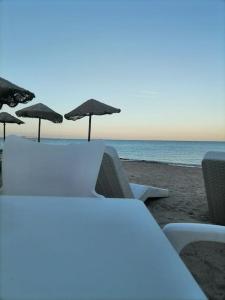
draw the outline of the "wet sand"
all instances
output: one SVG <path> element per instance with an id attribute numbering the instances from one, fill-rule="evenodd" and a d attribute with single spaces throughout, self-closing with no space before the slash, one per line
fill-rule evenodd
<path id="1" fill-rule="evenodd" d="M 167 198 L 152 200 L 147 200 L 146 205 L 157 221 L 162 226 L 168 223 L 175 222 L 184 222 L 211 223 L 208 212 L 208 209 L 202 174 L 202 169 L 199 167 L 189 167 L 150 162 L 136 161 L 122 161 L 131 182 L 151 185 L 164 188 L 168 188 L 171 195 Z M 182 258 L 195 278 L 206 294 L 210 299 L 225 300 L 225 244 L 198 242 L 184 248 L 181 253 Z"/>

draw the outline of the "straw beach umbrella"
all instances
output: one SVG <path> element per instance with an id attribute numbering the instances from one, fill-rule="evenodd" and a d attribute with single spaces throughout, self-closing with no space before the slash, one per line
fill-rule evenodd
<path id="1" fill-rule="evenodd" d="M 15 107 L 18 103 L 27 103 L 27 102 L 32 100 L 35 96 L 33 93 L 18 86 L 0 77 L 0 109 L 1 109 L 3 104 L 6 104 L 11 107 Z"/>
<path id="2" fill-rule="evenodd" d="M 13 116 L 6 112 L 1 112 L 0 115 L 0 123 L 3 123 L 3 137 L 5 141 L 5 131 L 6 123 L 15 123 L 19 125 L 22 124 L 24 124 L 24 122 Z"/>
<path id="3" fill-rule="evenodd" d="M 32 106 L 27 107 L 23 109 L 16 111 L 16 115 L 20 117 L 37 118 L 39 119 L 38 134 L 38 142 L 40 142 L 40 137 L 41 119 L 43 119 L 48 120 L 54 123 L 62 123 L 63 119 L 62 115 L 59 114 L 54 111 L 47 106 L 41 103 L 39 103 Z"/>
<path id="4" fill-rule="evenodd" d="M 82 118 L 86 116 L 89 116 L 89 124 L 88 137 L 88 141 L 90 141 L 91 131 L 91 119 L 93 115 L 103 115 L 108 114 L 119 113 L 121 110 L 105 104 L 101 102 L 94 99 L 90 99 L 85 102 L 79 106 L 77 108 L 66 114 L 64 116 L 66 119 L 75 121 Z"/>

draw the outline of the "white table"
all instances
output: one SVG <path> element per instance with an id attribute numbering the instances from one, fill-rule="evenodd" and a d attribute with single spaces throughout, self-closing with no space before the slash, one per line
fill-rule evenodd
<path id="1" fill-rule="evenodd" d="M 118 299 L 140 300 L 155 299 L 180 299 L 207 299 L 177 254 L 174 250 L 153 218 L 141 201 L 130 199 L 69 198 L 33 197 L 14 197 L 0 196 L 0 300 L 76 300 L 93 299 L 97 300 Z"/>

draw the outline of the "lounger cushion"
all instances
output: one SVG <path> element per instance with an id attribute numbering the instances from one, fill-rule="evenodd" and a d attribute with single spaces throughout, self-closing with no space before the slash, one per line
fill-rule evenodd
<path id="1" fill-rule="evenodd" d="M 57 196 L 94 196 L 96 182 L 100 167 L 104 151 L 104 143 L 99 141 L 81 144 L 59 145 L 53 145 L 35 142 L 14 136 L 9 136 L 6 140 L 3 151 L 2 175 L 3 184 L 2 193 L 9 195 L 34 195 Z"/>

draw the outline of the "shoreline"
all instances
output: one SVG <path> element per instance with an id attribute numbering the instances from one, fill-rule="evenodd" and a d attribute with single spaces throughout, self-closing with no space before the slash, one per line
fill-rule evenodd
<path id="1" fill-rule="evenodd" d="M 135 162 L 155 164 L 163 165 L 176 166 L 181 167 L 196 168 L 200 168 L 200 169 L 202 168 L 201 165 L 195 164 L 189 164 L 174 162 L 160 161 L 144 160 L 124 158 L 120 157 L 121 161 L 128 162 Z"/>

